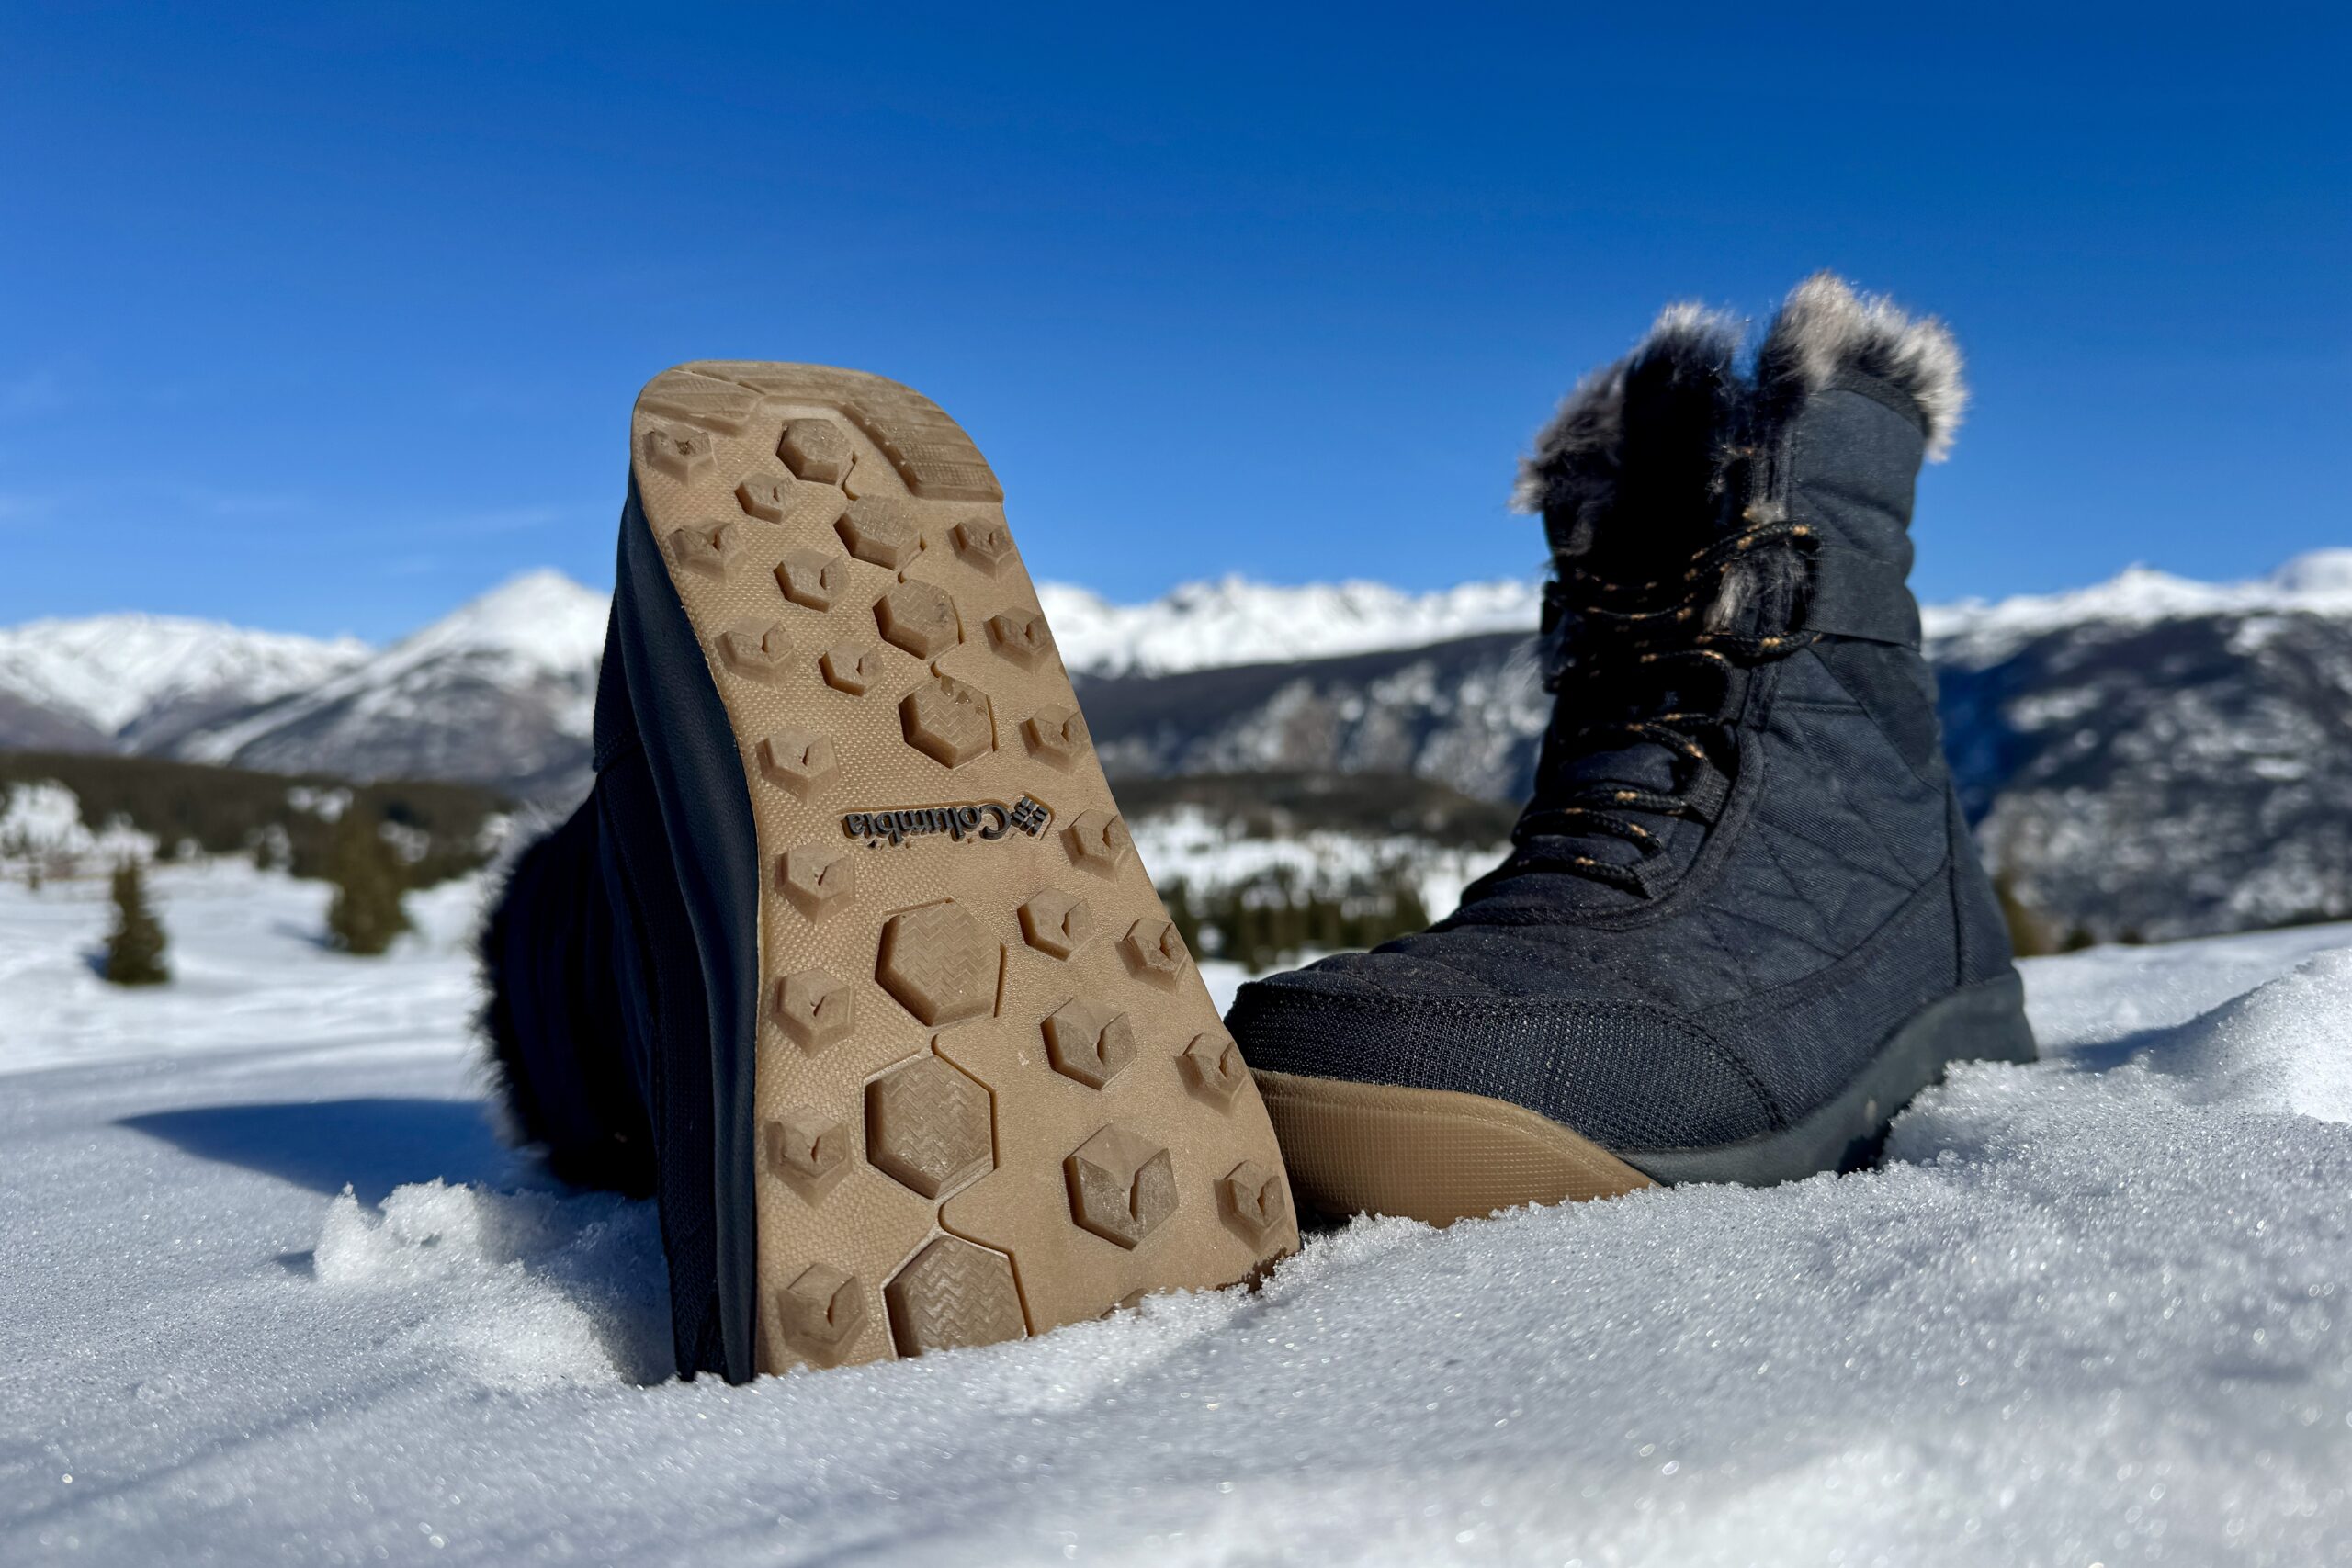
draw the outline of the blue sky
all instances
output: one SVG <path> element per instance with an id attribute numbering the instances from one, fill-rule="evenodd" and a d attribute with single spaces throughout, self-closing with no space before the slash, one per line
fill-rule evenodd
<path id="1" fill-rule="evenodd" d="M 2141 560 L 2195 576 L 2251 575 L 2305 547 L 2352 543 L 2346 432 L 2352 414 L 2352 31 L 2322 9 L 2042 9 L 1703 7 L 958 7 L 55 6 L 17 0 L 1 18 L 0 620 L 132 607 L 381 638 L 534 564 L 607 583 L 633 392 L 669 362 L 711 355 L 854 364 L 911 382 L 958 415 L 995 461 L 1032 570 L 1130 598 L 1231 570 L 1283 582 L 1361 575 L 1418 588 L 1537 568 L 1535 531 L 1503 509 L 1515 455 L 1562 389 L 1679 296 L 1763 312 L 1804 272 L 1826 265 L 1954 322 L 1979 398 L 1953 460 L 1923 483 L 1918 589 L 1929 599 L 2065 587 Z"/>

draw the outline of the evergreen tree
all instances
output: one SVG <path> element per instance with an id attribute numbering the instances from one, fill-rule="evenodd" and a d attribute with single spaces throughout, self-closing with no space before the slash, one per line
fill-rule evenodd
<path id="1" fill-rule="evenodd" d="M 170 978 L 164 958 L 167 938 L 148 900 L 141 869 L 136 861 L 127 860 L 117 865 L 112 876 L 112 896 L 115 906 L 115 925 L 107 941 L 105 979 L 119 986 L 161 985 Z"/>
<path id="2" fill-rule="evenodd" d="M 401 900 L 401 870 L 371 816 L 355 807 L 345 810 L 336 824 L 329 850 L 327 872 L 334 889 L 326 919 L 331 945 L 359 956 L 382 954 L 400 933 L 412 928 Z"/>

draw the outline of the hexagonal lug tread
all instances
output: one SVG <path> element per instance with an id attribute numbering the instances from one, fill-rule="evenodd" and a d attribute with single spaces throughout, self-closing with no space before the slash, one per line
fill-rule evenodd
<path id="1" fill-rule="evenodd" d="M 951 537 L 958 557 L 967 564 L 991 577 L 999 575 L 1005 565 L 1013 558 L 1013 549 L 1008 530 L 1002 523 L 991 519 L 975 518 L 957 524 L 951 531 Z"/>
<path id="2" fill-rule="evenodd" d="M 1195 1036 L 1179 1057 L 1179 1066 L 1188 1087 L 1201 1098 L 1221 1108 L 1231 1108 L 1242 1086 L 1249 1081 L 1249 1069 L 1235 1041 L 1220 1032 L 1205 1032 Z"/>
<path id="3" fill-rule="evenodd" d="M 854 449 L 845 431 L 831 420 L 803 417 L 786 423 L 777 445 L 777 456 L 800 481 L 836 486 L 850 471 Z"/>
<path id="4" fill-rule="evenodd" d="M 1036 670 L 1053 652 L 1053 642 L 1044 616 L 1036 612 L 1015 609 L 998 613 L 985 623 L 989 642 L 994 651 L 1023 670 Z"/>
<path id="5" fill-rule="evenodd" d="M 994 746 L 992 704 L 977 688 L 951 677 L 938 676 L 909 694 L 900 704 L 903 734 L 908 744 L 947 768 L 956 768 L 990 751 Z"/>
<path id="6" fill-rule="evenodd" d="M 1026 749 L 1033 757 L 1067 773 L 1084 753 L 1091 740 L 1082 717 L 1072 709 L 1046 708 L 1023 721 L 1022 730 Z"/>
<path id="7" fill-rule="evenodd" d="M 794 649 L 792 640 L 781 623 L 749 620 L 738 622 L 721 633 L 718 640 L 721 664 L 740 676 L 770 683 L 782 680 Z"/>
<path id="8" fill-rule="evenodd" d="M 846 1125 L 808 1107 L 797 1107 L 767 1122 L 765 1143 L 769 1169 L 811 1202 L 820 1200 L 849 1169 L 854 1151 L 853 1131 Z"/>
<path id="9" fill-rule="evenodd" d="M 853 695 L 861 695 L 883 678 L 886 667 L 879 649 L 871 645 L 844 643 L 827 649 L 820 658 L 820 672 L 827 684 L 835 690 Z"/>
<path id="10" fill-rule="evenodd" d="M 1130 973 L 1164 989 L 1171 989 L 1181 981 L 1191 957 L 1174 923 L 1160 918 L 1147 918 L 1136 920 L 1120 941 L 1121 954 Z"/>
<path id="11" fill-rule="evenodd" d="M 704 432 L 686 427 L 655 426 L 645 430 L 639 446 L 648 466 L 681 480 L 691 480 L 709 469 L 715 459 L 712 439 Z"/>
<path id="12" fill-rule="evenodd" d="M 1114 1123 L 1102 1129 L 1064 1161 L 1073 1219 L 1084 1229 L 1124 1248 L 1135 1248 L 1176 1212 L 1179 1197 L 1171 1158 L 1165 1147 L 1136 1133 Z"/>
<path id="13" fill-rule="evenodd" d="M 787 553 L 774 572 L 783 596 L 795 604 L 820 611 L 830 610 L 848 583 L 848 564 L 844 558 L 800 548 Z"/>
<path id="14" fill-rule="evenodd" d="M 1073 864 L 1094 874 L 1106 877 L 1114 875 L 1133 848 L 1132 836 L 1118 814 L 1091 808 L 1073 818 L 1064 830 L 1065 848 Z"/>
<path id="15" fill-rule="evenodd" d="M 986 1345 L 1026 1337 L 1028 1329 L 1010 1258 L 1003 1254 L 954 1236 L 942 1235 L 930 1242 L 884 1287 L 894 1348 L 902 1358 L 961 1347 Z"/>
<path id="16" fill-rule="evenodd" d="M 814 1056 L 847 1036 L 854 1024 L 854 993 L 848 985 L 823 970 L 809 968 L 776 980 L 771 1000 L 771 1015 L 778 1026 L 805 1054 Z"/>
<path id="17" fill-rule="evenodd" d="M 839 776 L 839 764 L 833 743 L 829 737 L 801 728 L 776 731 L 760 741 L 756 753 L 763 774 L 804 800 L 813 798 Z"/>
<path id="18" fill-rule="evenodd" d="M 1133 1061 L 1137 1052 L 1133 1029 L 1126 1013 L 1098 1002 L 1082 998 L 1069 1000 L 1044 1020 L 1041 1026 L 1049 1059 L 1057 1072 L 1092 1089 L 1103 1088 Z"/>
<path id="19" fill-rule="evenodd" d="M 732 521 L 691 525 L 673 531 L 666 536 L 665 545 L 672 560 L 683 569 L 714 580 L 724 578 L 742 554 L 746 544 L 745 531 Z"/>
<path id="20" fill-rule="evenodd" d="M 856 1278 L 820 1262 L 806 1269 L 776 1294 L 777 1325 L 784 1337 L 813 1363 L 829 1366 L 834 1364 L 853 1348 L 865 1322 L 865 1289 Z"/>
<path id="21" fill-rule="evenodd" d="M 778 865 L 778 884 L 787 898 L 811 920 L 821 920 L 854 902 L 856 865 L 851 850 L 828 845 L 802 844 L 788 851 Z"/>
<path id="22" fill-rule="evenodd" d="M 1216 1188 L 1219 1211 L 1225 1221 L 1255 1247 L 1262 1246 L 1267 1237 L 1284 1224 L 1289 1213 L 1284 1183 L 1280 1173 L 1246 1160 L 1218 1180 Z"/>
<path id="23" fill-rule="evenodd" d="M 849 502 L 838 486 L 808 483 L 789 476 L 765 472 L 749 476 L 737 486 L 736 496 L 744 512 L 763 521 L 798 528 L 831 526 Z"/>
<path id="24" fill-rule="evenodd" d="M 920 528 L 913 518 L 890 502 L 869 499 L 853 502 L 834 528 L 853 557 L 897 572 L 910 567 L 924 547 Z"/>
<path id="25" fill-rule="evenodd" d="M 913 581 L 898 583 L 875 604 L 877 627 L 885 639 L 920 660 L 931 660 L 961 641 L 961 631 L 954 602 L 948 594 L 931 583 Z"/>
<path id="26" fill-rule="evenodd" d="M 1094 919 L 1091 907 L 1083 898 L 1057 890 L 1046 890 L 1036 895 L 1019 907 L 1019 919 L 1024 941 L 1029 946 L 1057 959 L 1069 959 L 1092 932 Z"/>
<path id="27" fill-rule="evenodd" d="M 994 1160 L 990 1097 L 980 1085 L 936 1055 L 924 1055 L 889 1071 L 866 1085 L 866 1162 L 925 1199 L 937 1199 L 990 1168 Z"/>
<path id="28" fill-rule="evenodd" d="M 890 995 L 926 1027 L 938 1028 L 995 1010 L 1002 954 L 1001 947 L 967 911 L 950 900 L 934 903 L 891 916 L 882 928 L 876 978 Z"/>

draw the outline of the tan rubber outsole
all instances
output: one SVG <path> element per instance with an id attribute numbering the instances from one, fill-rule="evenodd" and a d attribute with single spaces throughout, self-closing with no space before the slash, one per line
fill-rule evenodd
<path id="1" fill-rule="evenodd" d="M 1262 1072 L 1255 1075 L 1283 1148 L 1299 1199 L 1310 1208 L 1341 1217 L 1363 1213 L 1407 1216 L 1439 1226 L 1512 1207 L 1611 1197 L 1652 1185 L 1650 1179 L 1582 1136 L 1525 1108 L 1479 1095 Z"/>
<path id="2" fill-rule="evenodd" d="M 1010 1338 L 1091 1317 L 1154 1291 L 1240 1281 L 1298 1244 L 1278 1145 L 1256 1090 L 1119 818 L 1033 588 L 1006 529 L 998 480 L 963 430 L 925 398 L 876 376 L 810 366 L 700 361 L 657 376 L 638 400 L 631 439 L 636 486 L 739 741 L 762 863 L 762 1020 L 756 1067 L 758 1354 L 763 1371 L 861 1362 Z"/>

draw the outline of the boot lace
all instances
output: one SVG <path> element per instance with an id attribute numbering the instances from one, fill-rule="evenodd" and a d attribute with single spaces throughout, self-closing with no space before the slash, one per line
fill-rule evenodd
<path id="1" fill-rule="evenodd" d="M 1513 855 L 1487 880 L 1542 871 L 1562 872 L 1646 897 L 1659 890 L 1664 838 L 1636 818 L 1688 818 L 1712 826 L 1729 794 L 1727 729 L 1744 669 L 1785 657 L 1817 640 L 1818 634 L 1787 630 L 1765 634 L 1705 627 L 1704 617 L 1729 570 L 1763 549 L 1784 548 L 1810 556 L 1817 541 L 1805 525 L 1772 521 L 1722 538 L 1695 552 L 1683 572 L 1643 583 L 1616 583 L 1577 568 L 1563 571 L 1545 590 L 1544 628 L 1566 633 L 1544 686 L 1555 696 L 1555 727 L 1568 716 L 1558 698 L 1569 686 L 1590 696 L 1585 717 L 1556 730 L 1546 751 L 1544 780 L 1512 831 Z M 1673 759 L 1671 787 L 1659 790 L 1609 779 L 1570 777 L 1577 762 L 1645 747 L 1662 748 Z M 1631 862 L 1600 858 L 1588 852 L 1596 834 L 1632 844 L 1638 852 Z M 1713 687 L 1713 701 L 1702 702 L 1694 688 Z"/>

